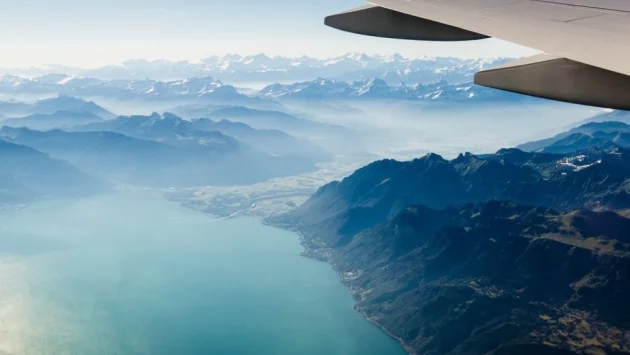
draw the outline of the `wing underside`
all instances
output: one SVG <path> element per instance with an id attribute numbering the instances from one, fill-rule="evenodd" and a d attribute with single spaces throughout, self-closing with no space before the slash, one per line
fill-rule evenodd
<path id="1" fill-rule="evenodd" d="M 495 37 L 533 48 L 547 53 L 479 73 L 475 76 L 475 82 L 482 85 L 544 98 L 602 107 L 630 110 L 630 1 L 619 0 L 370 0 L 371 5 L 328 17 L 325 24 L 342 30 L 372 36 L 413 40 L 450 41 L 474 40 Z"/>

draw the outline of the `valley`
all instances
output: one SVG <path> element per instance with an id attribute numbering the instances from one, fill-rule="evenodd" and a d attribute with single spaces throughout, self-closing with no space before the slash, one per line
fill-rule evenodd
<path id="1" fill-rule="evenodd" d="M 181 204 L 186 207 L 220 217 L 253 216 L 264 218 L 291 211 L 301 205 L 321 186 L 332 181 L 340 179 L 350 174 L 361 165 L 355 163 L 332 162 L 319 165 L 316 172 L 271 179 L 261 183 L 251 185 L 222 187 L 218 186 L 183 189 L 170 189 L 162 191 L 167 199 Z"/>

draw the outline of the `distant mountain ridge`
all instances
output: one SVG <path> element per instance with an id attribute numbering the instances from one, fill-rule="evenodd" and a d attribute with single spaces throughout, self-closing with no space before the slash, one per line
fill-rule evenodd
<path id="1" fill-rule="evenodd" d="M 396 85 L 388 85 L 383 79 L 372 79 L 361 81 L 349 82 L 328 80 L 320 78 L 316 80 L 291 84 L 274 84 L 261 89 L 258 95 L 265 97 L 278 99 L 315 100 L 355 100 L 366 99 L 403 100 L 416 100 L 434 102 L 446 102 L 461 101 L 472 102 L 490 100 L 509 100 L 516 101 L 532 99 L 524 96 L 475 85 L 471 82 L 466 82 L 459 84 L 450 84 L 445 81 L 429 84 L 407 85 L 403 83 Z"/>
<path id="2" fill-rule="evenodd" d="M 49 82 L 46 77 L 24 78 L 3 75 L 0 79 L 0 92 L 12 95 L 19 94 L 52 93 L 67 97 L 66 95 L 82 97 L 100 97 L 117 100 L 168 101 L 184 101 L 190 103 L 210 105 L 243 106 L 258 109 L 279 110 L 283 107 L 275 100 L 282 99 L 323 100 L 380 100 L 413 100 L 435 102 L 445 102 L 460 101 L 469 102 L 497 100 L 517 101 L 528 100 L 537 100 L 525 96 L 474 85 L 471 81 L 465 81 L 459 84 L 452 84 L 443 80 L 427 84 L 387 84 L 382 78 L 374 77 L 360 81 L 342 81 L 319 78 L 314 80 L 289 84 L 271 84 L 256 92 L 242 93 L 235 87 L 211 77 L 203 77 L 164 82 L 146 79 L 142 80 L 103 80 L 65 76 L 64 80 Z"/>
<path id="3" fill-rule="evenodd" d="M 402 81 L 430 83 L 445 80 L 455 83 L 470 81 L 476 71 L 505 63 L 511 59 L 504 58 L 494 59 L 464 59 L 441 57 L 406 58 L 399 54 L 384 56 L 359 53 L 348 53 L 337 57 L 322 59 L 302 56 L 298 58 L 280 57 L 272 57 L 262 54 L 249 56 L 231 55 L 208 57 L 197 62 L 158 60 L 153 61 L 141 60 L 129 60 L 120 65 L 112 65 L 94 69 L 83 69 L 64 66 L 51 66 L 39 68 L 4 70 L 0 69 L 0 73 L 16 73 L 27 76 L 37 76 L 54 73 L 66 73 L 73 76 L 92 77 L 103 79 L 143 79 L 147 78 L 170 81 L 193 77 L 214 76 L 238 82 L 261 82 L 310 80 L 317 77 L 342 80 L 364 80 L 378 76 L 391 83 L 398 83 Z M 67 79 L 51 76 L 51 80 L 61 81 Z"/>
<path id="4" fill-rule="evenodd" d="M 207 76 L 171 81 L 162 81 L 146 79 L 136 79 L 104 80 L 85 77 L 75 77 L 63 74 L 58 74 L 29 78 L 10 75 L 0 76 L 0 92 L 9 95 L 29 94 L 33 95 L 56 94 L 62 98 L 79 97 L 97 97 L 125 101 L 133 100 L 154 101 L 190 101 L 206 103 L 216 103 L 234 105 L 247 105 L 255 107 L 279 108 L 278 104 L 270 100 L 241 94 L 234 86 L 225 84 L 219 80 Z"/>
<path id="5" fill-rule="evenodd" d="M 293 142 L 296 148 L 293 154 L 282 155 L 266 153 L 253 148 L 235 138 L 216 131 L 197 130 L 192 123 L 172 114 L 155 114 L 148 116 L 130 116 L 78 126 L 71 133 L 58 130 L 42 132 L 5 127 L 0 130 L 0 136 L 5 136 L 16 142 L 34 146 L 55 156 L 72 162 L 85 170 L 106 178 L 141 186 L 169 187 L 174 186 L 183 187 L 217 185 L 233 185 L 257 183 L 270 178 L 307 172 L 315 170 L 314 161 L 328 158 L 325 152 L 320 156 L 308 155 L 317 152 L 308 151 L 313 145 L 283 135 L 284 143 Z M 270 139 L 263 131 L 258 138 L 263 140 Z M 305 149 L 300 153 L 300 147 Z"/>
<path id="6" fill-rule="evenodd" d="M 255 109 L 243 106 L 183 105 L 170 110 L 175 113 L 190 120 L 194 120 L 201 117 L 216 121 L 228 120 L 234 122 L 240 122 L 258 130 L 279 130 L 301 139 L 307 139 L 331 151 L 337 150 L 352 151 L 352 147 L 347 146 L 356 143 L 357 133 L 353 130 L 339 125 L 327 124 L 306 119 L 283 111 Z"/>
<path id="7" fill-rule="evenodd" d="M 630 125 L 617 121 L 602 121 L 594 120 L 547 139 L 521 144 L 516 148 L 526 151 L 534 151 L 554 153 L 569 153 L 585 149 L 596 147 L 602 149 L 612 149 L 616 147 L 630 148 Z"/>
<path id="8" fill-rule="evenodd" d="M 85 125 L 75 128 L 80 131 L 111 131 L 142 139 L 156 140 L 176 146 L 184 146 L 201 144 L 207 148 L 211 146 L 223 150 L 236 150 L 243 143 L 261 152 L 272 155 L 290 157 L 311 162 L 318 162 L 330 159 L 331 155 L 324 149 L 307 140 L 297 138 L 283 132 L 276 130 L 255 129 L 242 123 L 232 122 L 226 120 L 214 121 L 206 118 L 189 121 L 170 113 L 159 114 L 155 113 L 149 116 L 125 116 L 112 120 Z"/>
<path id="9" fill-rule="evenodd" d="M 104 191 L 110 187 L 105 182 L 90 176 L 67 163 L 53 158 L 35 149 L 0 139 L 0 202 L 7 203 L 29 202 L 35 200 L 49 198 L 78 197 Z"/>
<path id="10" fill-rule="evenodd" d="M 238 122 L 234 122 L 224 119 L 216 121 L 206 118 L 198 118 L 191 121 L 193 129 L 200 131 L 218 131 L 236 138 L 241 141 L 258 150 L 268 154 L 286 156 L 294 156 L 304 158 L 316 162 L 326 161 L 331 159 L 332 155 L 323 148 L 303 138 L 297 138 L 290 135 L 279 130 L 271 129 L 255 129 L 244 123 Z"/>
<path id="11" fill-rule="evenodd" d="M 23 117 L 6 119 L 0 123 L 0 125 L 15 127 L 26 127 L 41 130 L 45 130 L 59 128 L 69 128 L 80 125 L 102 121 L 102 118 L 94 114 L 87 112 L 58 111 L 52 114 L 34 114 Z"/>
<path id="12" fill-rule="evenodd" d="M 613 110 L 611 111 L 602 113 L 578 123 L 577 126 L 587 123 L 596 122 L 594 123 L 611 122 L 620 122 L 630 124 L 630 111 Z"/>
<path id="13" fill-rule="evenodd" d="M 60 95 L 56 97 L 39 100 L 33 103 L 29 103 L 12 100 L 13 101 L 0 101 L 0 114 L 8 117 L 15 118 L 31 115 L 54 115 L 60 112 L 75 114 L 83 114 L 87 117 L 92 116 L 101 119 L 107 119 L 114 118 L 116 115 L 92 101 L 87 101 L 83 99 L 64 95 Z"/>

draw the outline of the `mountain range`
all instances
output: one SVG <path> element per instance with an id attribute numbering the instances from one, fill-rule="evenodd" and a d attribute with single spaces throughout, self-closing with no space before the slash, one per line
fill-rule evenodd
<path id="1" fill-rule="evenodd" d="M 331 154 L 303 137 L 321 136 L 330 137 L 338 136 L 347 138 L 351 131 L 343 127 L 319 123 L 292 115 L 281 111 L 259 110 L 241 106 L 206 104 L 204 105 L 180 105 L 172 110 L 193 121 L 192 123 L 184 121 L 167 113 L 166 116 L 174 118 L 176 123 L 189 131 L 219 131 L 236 138 L 256 149 L 274 155 L 293 155 L 316 162 L 330 159 Z M 126 134 L 125 130 L 131 127 L 129 119 L 113 120 L 118 117 L 92 101 L 62 95 L 57 97 L 29 103 L 17 101 L 0 101 L 0 113 L 7 117 L 0 116 L 0 126 L 24 127 L 36 130 L 69 129 L 92 124 L 89 129 L 121 131 Z M 299 139 L 283 132 L 282 129 L 295 134 Z M 131 135 L 139 133 L 135 131 Z M 147 125 L 146 121 L 141 123 Z"/>
<path id="2" fill-rule="evenodd" d="M 252 107 L 271 108 L 280 108 L 279 104 L 264 98 L 246 95 L 239 92 L 234 86 L 225 84 L 211 77 L 200 77 L 171 81 L 161 81 L 146 79 L 133 80 L 129 79 L 113 80 L 103 80 L 86 77 L 75 77 L 64 74 L 51 74 L 39 77 L 21 77 L 10 75 L 0 76 L 0 93 L 11 96 L 22 95 L 58 95 L 62 97 L 103 98 L 110 100 L 126 101 L 165 102 L 169 101 L 232 105 L 247 105 Z"/>
<path id="3" fill-rule="evenodd" d="M 60 95 L 52 98 L 43 99 L 30 103 L 13 100 L 9 101 L 0 101 L 0 114 L 6 117 L 19 118 L 24 116 L 37 114 L 46 115 L 51 115 L 60 112 L 64 112 L 79 113 L 94 116 L 100 119 L 106 119 L 115 118 L 114 114 L 92 101 L 87 101 L 83 99 L 64 95 Z"/>
<path id="4" fill-rule="evenodd" d="M 195 130 L 206 132 L 218 131 L 233 137 L 257 150 L 273 155 L 280 156 L 294 156 L 314 162 L 320 162 L 327 161 L 332 159 L 332 154 L 321 147 L 304 138 L 298 138 L 276 129 L 255 129 L 245 123 L 239 122 L 235 122 L 224 119 L 216 121 L 206 118 L 200 118 L 191 120 L 191 128 Z"/>
<path id="5" fill-rule="evenodd" d="M 208 118 L 214 120 L 226 120 L 242 122 L 257 129 L 278 129 L 293 135 L 301 137 L 330 137 L 343 136 L 347 137 L 353 134 L 352 130 L 342 126 L 321 123 L 299 117 L 295 115 L 281 111 L 269 110 L 262 110 L 254 109 L 242 106 L 231 106 L 217 107 L 213 105 L 209 106 L 188 105 L 174 108 L 173 112 L 193 120 L 199 117 Z"/>
<path id="6" fill-rule="evenodd" d="M 378 161 L 358 170 L 341 182 L 334 182 L 321 188 L 304 205 L 282 218 L 293 224 L 325 228 L 331 238 L 342 238 L 330 241 L 333 246 L 373 223 L 385 222 L 410 205 L 422 205 L 438 209 L 450 206 L 494 200 L 515 202 L 520 204 L 546 207 L 564 210 L 588 206 L 602 208 L 630 208 L 630 193 L 627 189 L 630 176 L 630 151 L 617 148 L 613 152 L 594 148 L 588 150 L 565 155 L 542 153 L 529 153 L 516 149 L 503 149 L 492 155 L 478 156 L 469 153 L 463 154 L 452 160 L 447 160 L 435 154 L 429 154 L 424 157 L 407 162 L 388 160 Z"/>
<path id="7" fill-rule="evenodd" d="M 205 105 L 244 106 L 257 109 L 280 110 L 283 106 L 275 100 L 282 99 L 319 100 L 414 100 L 434 102 L 448 102 L 459 101 L 470 102 L 495 100 L 508 101 L 536 100 L 524 96 L 498 90 L 477 86 L 469 81 L 458 84 L 451 84 L 444 80 L 432 83 L 408 85 L 403 83 L 392 85 L 380 78 L 371 78 L 360 81 L 339 81 L 319 78 L 315 80 L 290 84 L 275 84 L 269 85 L 258 91 L 243 93 L 235 87 L 224 83 L 211 77 L 201 77 L 167 82 L 151 80 L 100 80 L 88 78 L 77 78 L 65 75 L 55 76 L 55 80 L 51 80 L 49 76 L 26 78 L 11 76 L 0 77 L 0 92 L 8 95 L 29 94 L 47 94 L 68 95 L 80 97 L 99 97 L 111 100 L 174 101 Z M 18 103 L 5 103 L 4 113 L 23 109 Z M 0 113 L 4 109 L 0 104 Z M 52 112 L 35 112 L 39 113 L 54 113 Z"/>
<path id="8" fill-rule="evenodd" d="M 630 353 L 630 347 L 622 334 L 630 333 L 630 313 L 626 309 L 630 264 L 630 220 L 623 216 L 630 207 L 630 151 L 618 146 L 608 147 L 595 144 L 567 153 L 528 152 L 513 148 L 486 155 L 463 154 L 449 161 L 433 153 L 409 162 L 384 160 L 372 163 L 344 179 L 324 185 L 305 203 L 292 212 L 269 218 L 268 223 L 300 232 L 307 256 L 330 262 L 350 289 L 357 302 L 356 308 L 369 320 L 400 341 L 413 354 L 547 354 Z M 581 132 L 615 132 L 626 127 L 616 122 L 598 128 L 592 123 L 581 128 Z"/>
<path id="9" fill-rule="evenodd" d="M 278 130 L 262 129 L 255 129 L 241 122 L 234 122 L 226 120 L 214 121 L 208 118 L 185 120 L 171 113 L 159 114 L 155 113 L 149 116 L 123 116 L 116 119 L 79 126 L 74 130 L 83 131 L 108 131 L 115 132 L 141 139 L 157 140 L 174 146 L 187 147 L 201 145 L 205 148 L 213 146 L 218 150 L 228 150 L 235 149 L 242 145 L 246 145 L 269 155 L 307 161 L 314 163 L 328 160 L 332 157 L 326 150 L 303 138 L 297 138 Z"/>
<path id="10" fill-rule="evenodd" d="M 12 143 L 26 146 L 68 163 L 94 177 L 138 186 L 161 187 L 179 187 L 250 184 L 276 177 L 314 171 L 314 163 L 332 158 L 330 153 L 310 142 L 276 131 L 256 130 L 243 124 L 228 122 L 214 122 L 206 119 L 189 122 L 171 114 L 155 114 L 148 116 L 131 116 L 101 121 L 76 127 L 73 131 L 52 130 L 38 131 L 26 128 L 14 128 L 6 126 L 0 129 L 0 138 Z M 231 131 L 251 143 L 257 144 L 262 150 L 255 149 L 251 145 L 212 129 L 219 127 Z"/>
<path id="11" fill-rule="evenodd" d="M 595 147 L 603 149 L 614 149 L 615 147 L 630 148 L 630 125 L 617 121 L 609 121 L 601 122 L 596 119 L 590 122 L 564 132 L 553 137 L 537 141 L 525 143 L 516 147 L 522 150 L 555 153 L 568 153 L 590 148 Z"/>
<path id="12" fill-rule="evenodd" d="M 285 57 L 270 57 L 263 54 L 250 56 L 230 55 L 209 57 L 196 62 L 157 60 L 153 61 L 141 60 L 130 60 L 118 65 L 112 65 L 94 69 L 85 69 L 56 65 L 19 69 L 0 69 L 0 73 L 15 73 L 26 76 L 40 76 L 45 74 L 64 73 L 80 77 L 92 77 L 109 80 L 118 79 L 134 79 L 141 80 L 147 78 L 169 81 L 197 77 L 213 76 L 237 82 L 271 82 L 309 80 L 318 77 L 341 80 L 364 80 L 375 77 L 382 78 L 390 83 L 409 82 L 433 82 L 444 80 L 455 83 L 470 81 L 476 71 L 502 64 L 512 59 L 464 59 L 441 57 L 406 58 L 398 54 L 383 56 L 376 55 L 372 56 L 361 53 L 348 53 L 341 56 L 323 59 L 308 57 L 291 58 Z"/>
<path id="13" fill-rule="evenodd" d="M 42 130 L 58 128 L 71 127 L 113 118 L 115 115 L 92 101 L 88 101 L 78 98 L 63 95 L 52 98 L 39 100 L 33 103 L 29 103 L 17 101 L 0 101 L 0 114 L 4 116 L 0 121 L 0 125 L 16 127 L 25 127 Z"/>
<path id="14" fill-rule="evenodd" d="M 610 110 L 610 111 L 591 117 L 583 121 L 577 123 L 578 126 L 586 123 L 595 122 L 622 122 L 630 125 L 630 111 Z"/>
<path id="15" fill-rule="evenodd" d="M 371 79 L 363 81 L 347 82 L 321 79 L 291 84 L 273 84 L 262 89 L 257 95 L 277 99 L 322 100 L 344 100 L 363 99 L 378 100 L 382 99 L 391 100 L 418 100 L 434 102 L 444 102 L 465 101 L 469 102 L 489 100 L 503 100 L 520 101 L 533 99 L 520 95 L 474 85 L 471 81 L 458 84 L 450 84 L 444 81 L 423 85 L 424 84 L 407 85 L 403 83 L 396 85 L 390 85 L 381 79 Z"/>

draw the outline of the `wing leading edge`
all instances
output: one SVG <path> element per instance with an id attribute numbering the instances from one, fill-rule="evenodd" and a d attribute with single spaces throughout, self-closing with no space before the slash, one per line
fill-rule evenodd
<path id="1" fill-rule="evenodd" d="M 495 37 L 541 50 L 551 54 L 536 56 L 478 73 L 475 77 L 476 84 L 519 93 L 561 101 L 630 111 L 630 43 L 627 39 L 630 34 L 630 4 L 623 2 L 607 4 L 608 8 L 590 6 L 602 3 L 594 0 L 558 0 L 554 1 L 534 0 L 515 1 L 511 0 L 370 0 L 371 5 L 328 17 L 325 24 L 344 31 L 373 36 L 414 40 L 447 41 L 472 40 Z"/>

